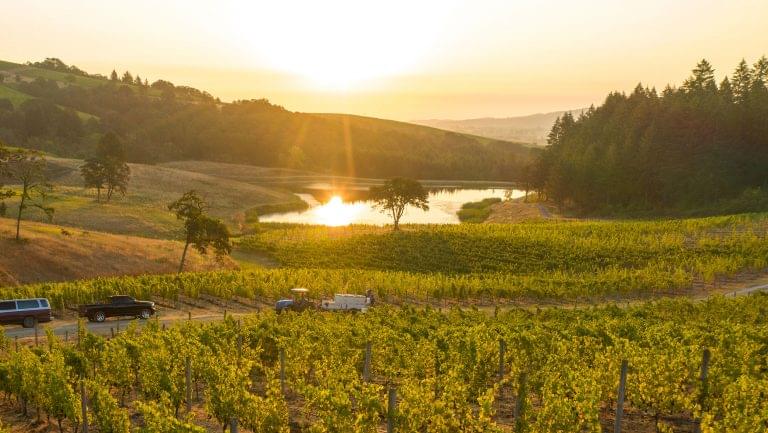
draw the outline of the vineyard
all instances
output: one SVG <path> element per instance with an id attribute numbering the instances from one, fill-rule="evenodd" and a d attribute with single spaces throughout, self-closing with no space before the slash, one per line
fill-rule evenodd
<path id="1" fill-rule="evenodd" d="M 229 300 L 237 297 L 270 301 L 285 296 L 291 287 L 309 287 L 319 297 L 339 292 L 362 293 L 371 288 L 381 300 L 396 302 L 458 300 L 533 300 L 538 301 L 595 300 L 689 293 L 695 284 L 710 283 L 745 272 L 760 272 L 768 268 L 768 217 L 760 214 L 725 217 L 657 222 L 584 222 L 408 227 L 400 233 L 369 226 L 343 228 L 276 226 L 240 241 L 240 248 L 266 252 L 283 264 L 286 268 L 148 276 L 131 276 L 0 288 L 0 299 L 37 296 L 47 297 L 59 309 L 121 293 L 143 298 L 158 297 L 177 300 L 181 295 L 195 298 L 203 294 Z"/>
<path id="2" fill-rule="evenodd" d="M 61 310 L 85 303 L 91 303 L 116 294 L 125 294 L 144 299 L 156 297 L 173 300 L 184 296 L 194 298 L 207 295 L 226 300 L 242 298 L 268 303 L 287 296 L 292 287 L 309 287 L 315 297 L 326 297 L 338 292 L 363 293 L 370 287 L 379 299 L 393 304 L 480 301 L 506 303 L 525 299 L 560 301 L 572 299 L 592 299 L 602 297 L 666 294 L 689 287 L 692 281 L 686 273 L 641 272 L 617 269 L 597 275 L 554 272 L 547 276 L 523 276 L 501 273 L 455 275 L 438 273 L 430 274 L 389 271 L 342 269 L 263 269 L 247 271 L 223 271 L 166 275 L 151 275 L 104 278 L 58 283 L 47 283 L 0 288 L 0 299 L 35 297 L 47 297 L 54 309 Z"/>
<path id="3" fill-rule="evenodd" d="M 397 233 L 388 228 L 368 226 L 332 227 L 277 225 L 273 228 L 266 224 L 262 233 L 241 239 L 240 248 L 269 254 L 284 266 L 298 268 L 365 269 L 453 273 L 505 272 L 528 276 L 547 274 L 553 271 L 574 274 L 599 272 L 614 269 L 655 270 L 682 270 L 705 278 L 741 268 L 766 267 L 768 214 L 746 214 L 733 216 L 696 219 L 641 222 L 603 221 L 536 222 L 513 224 L 412 225 Z"/>
<path id="4" fill-rule="evenodd" d="M 755 295 L 737 299 L 713 298 L 705 302 L 666 300 L 629 308 L 597 307 L 581 310 L 512 310 L 490 314 L 474 311 L 380 307 L 365 315 L 313 313 L 275 315 L 271 312 L 209 324 L 186 322 L 167 329 L 153 322 L 141 329 L 133 326 L 109 340 L 90 334 L 82 327 L 77 339 L 66 343 L 49 333 L 47 342 L 31 348 L 0 338 L 0 388 L 8 404 L 31 419 L 46 419 L 68 433 L 80 430 L 85 419 L 100 432 L 206 432 L 232 428 L 256 432 L 378 432 L 387 428 L 397 432 L 598 432 L 612 428 L 620 412 L 623 432 L 692 431 L 699 425 L 703 433 L 763 431 L 768 428 L 768 357 L 768 295 Z M 618 391 L 623 360 L 627 363 L 624 394 Z M 85 394 L 87 411 L 83 412 L 81 396 Z"/>

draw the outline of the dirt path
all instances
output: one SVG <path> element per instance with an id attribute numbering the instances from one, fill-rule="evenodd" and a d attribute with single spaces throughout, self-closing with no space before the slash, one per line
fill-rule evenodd
<path id="1" fill-rule="evenodd" d="M 735 297 L 740 296 L 744 296 L 759 292 L 768 292 L 768 283 L 760 285 L 742 288 L 726 294 L 726 296 L 730 296 Z"/>
<path id="2" fill-rule="evenodd" d="M 487 223 L 514 223 L 549 218 L 549 216 L 544 216 L 540 205 L 519 200 L 510 200 L 497 203 L 491 206 L 491 213 L 485 221 Z"/>

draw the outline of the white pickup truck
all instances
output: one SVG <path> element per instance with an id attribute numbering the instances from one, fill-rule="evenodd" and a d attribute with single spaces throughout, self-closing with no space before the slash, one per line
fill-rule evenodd
<path id="1" fill-rule="evenodd" d="M 345 311 L 366 312 L 370 306 L 370 300 L 367 296 L 354 294 L 335 294 L 333 300 L 323 300 L 320 307 L 324 310 L 333 311 Z"/>

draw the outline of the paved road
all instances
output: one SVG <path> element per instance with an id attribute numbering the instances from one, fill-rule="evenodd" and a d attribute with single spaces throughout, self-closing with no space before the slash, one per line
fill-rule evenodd
<path id="1" fill-rule="evenodd" d="M 118 325 L 121 332 L 125 330 L 129 325 L 135 322 L 141 327 L 145 326 L 150 321 L 146 321 L 135 319 L 128 320 L 124 319 L 118 320 L 113 317 L 101 323 L 94 323 L 86 322 L 87 329 L 92 333 L 106 336 L 118 331 Z M 54 330 L 55 335 L 65 339 L 68 334 L 69 338 L 75 338 L 77 331 L 77 323 L 70 320 L 66 321 L 60 321 L 54 320 L 53 322 L 40 324 L 38 331 L 39 338 L 45 339 L 45 332 L 44 328 L 49 327 Z M 12 339 L 17 337 L 20 339 L 34 337 L 36 330 L 24 328 L 18 325 L 10 325 L 4 327 L 5 336 Z M 204 322 L 219 320 L 223 319 L 223 314 L 208 314 L 191 317 L 193 321 Z M 174 315 L 164 318 L 161 316 L 158 321 L 162 324 L 168 325 L 183 320 L 187 320 L 187 317 L 182 315 Z M 242 314 L 235 314 L 229 313 L 227 314 L 237 316 Z M 157 320 L 153 318 L 149 320 L 151 321 Z"/>
<path id="2" fill-rule="evenodd" d="M 94 323 L 86 322 L 86 326 L 91 333 L 103 335 L 110 335 L 113 331 L 117 332 L 118 325 L 121 331 L 125 330 L 130 323 L 137 322 L 139 326 L 145 326 L 148 321 L 136 320 L 138 319 L 126 320 L 109 319 L 102 323 Z M 71 321 L 55 321 L 48 324 L 41 324 L 41 328 L 51 327 L 56 335 L 64 338 L 68 334 L 70 338 L 74 338 L 77 332 L 77 323 Z M 17 337 L 20 339 L 34 337 L 35 333 L 35 329 L 26 329 L 17 325 L 4 326 L 4 331 L 6 336 L 12 339 Z M 768 284 L 745 287 L 724 294 L 730 297 L 745 296 L 753 293 L 762 292 L 768 292 Z M 193 321 L 203 322 L 207 322 L 219 320 L 223 319 L 223 314 L 215 314 L 211 313 L 191 317 Z M 162 324 L 169 325 L 182 320 L 188 320 L 187 316 L 177 314 L 173 314 L 165 317 L 160 316 L 159 321 Z M 39 328 L 38 332 L 39 338 L 45 338 L 45 331 Z M 245 313 L 229 313 L 228 315 L 241 316 Z M 713 295 L 708 295 L 702 299 Z"/>

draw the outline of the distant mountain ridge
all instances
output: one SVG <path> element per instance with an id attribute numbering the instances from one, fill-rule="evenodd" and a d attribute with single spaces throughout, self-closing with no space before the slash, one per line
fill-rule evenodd
<path id="1" fill-rule="evenodd" d="M 538 145 L 545 145 L 547 136 L 556 119 L 569 112 L 576 117 L 586 109 L 558 111 L 521 116 L 501 118 L 494 118 L 490 117 L 459 120 L 435 119 L 415 120 L 414 123 L 446 130 L 492 138 L 501 140 L 528 143 Z"/>

